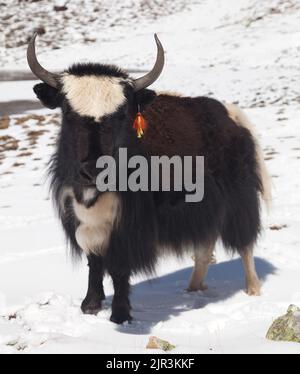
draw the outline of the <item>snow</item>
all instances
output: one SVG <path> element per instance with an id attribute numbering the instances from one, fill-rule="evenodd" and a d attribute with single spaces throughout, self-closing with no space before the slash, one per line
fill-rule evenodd
<path id="1" fill-rule="evenodd" d="M 157 276 L 150 280 L 140 277 L 132 279 L 133 323 L 117 326 L 109 321 L 113 289 L 109 277 L 104 282 L 107 297 L 102 311 L 96 316 L 85 316 L 80 311 L 80 303 L 85 294 L 87 283 L 87 262 L 73 264 L 68 255 L 60 225 L 54 214 L 48 191 L 46 165 L 53 150 L 60 112 L 32 109 L 27 113 L 11 114 L 9 128 L 0 132 L 0 138 L 7 135 L 19 141 L 17 150 L 0 152 L 0 353 L 144 353 L 149 336 L 155 335 L 176 345 L 175 353 L 300 353 L 300 344 L 271 342 L 265 339 L 266 332 L 274 319 L 285 312 L 290 303 L 300 305 L 299 207 L 300 119 L 300 21 L 300 5 L 298 1 L 216 0 L 172 1 L 104 1 L 105 12 L 97 12 L 97 21 L 91 21 L 96 1 L 72 1 L 68 12 L 53 12 L 53 1 L 24 2 L 16 13 L 17 1 L 11 0 L 1 13 L 1 25 L 5 25 L 5 41 L 11 48 L 0 47 L 1 69 L 26 70 L 25 42 L 33 26 L 28 20 L 34 10 L 34 27 L 41 22 L 40 8 L 51 15 L 44 20 L 47 33 L 39 37 L 37 45 L 41 62 L 51 69 L 65 69 L 70 62 L 87 60 L 116 63 L 129 69 L 144 70 L 151 66 L 155 57 L 153 33 L 157 32 L 166 50 L 166 68 L 154 88 L 161 90 L 174 90 L 189 95 L 206 95 L 231 102 L 238 102 L 253 122 L 259 135 L 273 184 L 273 205 L 269 215 L 263 211 L 264 232 L 257 245 L 256 264 L 263 283 L 262 297 L 249 297 L 244 292 L 244 277 L 240 260 L 226 255 L 219 243 L 217 247 L 217 264 L 210 267 L 207 282 L 209 290 L 190 294 L 185 291 L 191 271 L 192 259 L 177 260 L 173 258 L 162 258 L 157 270 Z M 0 113 L 4 102 L 35 101 L 31 81 L 22 82 L 0 82 Z M 159 10 L 147 6 L 160 3 Z M 59 22 L 72 15 L 62 27 Z M 79 5 L 84 3 L 86 7 L 84 13 Z M 3 16 L 13 15 L 3 23 Z M 96 41 L 84 41 L 85 36 Z M 31 131 L 41 131 L 32 136 Z"/>
<path id="2" fill-rule="evenodd" d="M 9 81 L 7 82 L 1 82 L 0 102 L 18 101 L 25 100 L 35 100 L 35 98 L 32 89 L 33 85 L 37 83 L 34 81 L 21 81 L 19 82 Z"/>

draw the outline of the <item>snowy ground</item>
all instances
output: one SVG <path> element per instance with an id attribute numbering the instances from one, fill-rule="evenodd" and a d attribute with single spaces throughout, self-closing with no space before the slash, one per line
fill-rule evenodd
<path id="1" fill-rule="evenodd" d="M 264 232 L 257 246 L 256 259 L 258 271 L 263 283 L 262 297 L 249 298 L 243 291 L 244 283 L 240 260 L 228 258 L 219 245 L 217 249 L 218 263 L 210 268 L 207 282 L 209 287 L 208 291 L 191 294 L 185 292 L 192 265 L 190 257 L 181 263 L 171 258 L 163 259 L 157 270 L 157 277 L 151 280 L 133 278 L 132 300 L 134 321 L 131 325 L 117 326 L 109 322 L 112 287 L 110 279 L 105 279 L 106 299 L 103 310 L 97 317 L 82 315 L 79 307 L 86 290 L 87 270 L 85 264 L 73 264 L 68 257 L 60 227 L 54 215 L 48 192 L 45 172 L 46 164 L 52 152 L 59 123 L 59 113 L 37 108 L 31 88 L 34 82 L 0 82 L 0 113 L 10 115 L 9 127 L 0 131 L 0 353 L 78 353 L 144 353 L 149 335 L 156 335 L 176 345 L 175 353 L 300 353 L 300 344 L 269 342 L 264 337 L 274 318 L 284 313 L 291 302 L 300 306 L 300 217 L 299 173 L 300 159 L 300 7 L 298 1 L 214 0 L 199 0 L 191 2 L 177 1 L 171 11 L 164 9 L 153 18 L 153 11 L 144 11 L 141 23 L 131 17 L 139 8 L 129 11 L 130 1 L 126 1 L 127 8 L 120 7 L 116 10 L 120 19 L 116 27 L 111 27 L 103 16 L 99 22 L 84 23 L 83 18 L 78 16 L 78 34 L 74 32 L 74 23 L 69 25 L 61 41 L 61 30 L 57 38 L 61 48 L 56 50 L 52 42 L 47 48 L 46 37 L 52 39 L 53 25 L 49 24 L 49 36 L 41 37 L 38 46 L 42 62 L 49 68 L 60 69 L 77 60 L 110 61 L 128 68 L 148 69 L 154 60 L 155 50 L 152 34 L 157 31 L 165 47 L 167 61 L 163 76 L 155 83 L 155 88 L 176 90 L 189 95 L 206 95 L 241 104 L 255 125 L 263 146 L 265 157 L 273 182 L 274 203 L 269 216 L 264 213 Z M 2 69 L 27 69 L 24 55 L 25 45 L 0 49 Z M 84 43 L 80 36 L 86 31 L 87 35 L 98 32 L 96 40 Z M 6 38 L 14 29 L 8 17 L 5 32 Z M 24 101 L 28 101 L 29 113 L 23 113 Z M 13 11 L 17 1 L 12 0 L 9 13 Z M 29 34 L 29 22 L 27 28 L 24 37 Z M 37 6 L 41 1 L 26 6 Z M 89 8 L 93 2 L 85 1 Z M 106 28 L 101 32 L 99 24 Z"/>

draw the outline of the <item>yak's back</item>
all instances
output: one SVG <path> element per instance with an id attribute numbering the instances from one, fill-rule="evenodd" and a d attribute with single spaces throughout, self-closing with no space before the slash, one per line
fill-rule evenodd
<path id="1" fill-rule="evenodd" d="M 201 97 L 192 98 L 162 94 L 157 96 L 144 112 L 145 117 L 148 123 L 148 129 L 142 141 L 150 155 L 165 155 L 169 156 L 178 155 L 204 156 L 207 170 L 222 174 L 230 169 L 230 175 L 236 170 L 241 170 L 245 169 L 245 162 L 247 165 L 246 169 L 255 167 L 255 147 L 253 139 L 250 132 L 246 129 L 238 125 L 231 119 L 225 106 L 221 103 L 211 98 Z"/>

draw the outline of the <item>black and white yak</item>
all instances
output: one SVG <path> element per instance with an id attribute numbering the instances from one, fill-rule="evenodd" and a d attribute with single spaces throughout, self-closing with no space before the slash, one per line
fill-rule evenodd
<path id="1" fill-rule="evenodd" d="M 97 313 L 105 296 L 102 283 L 105 271 L 111 276 L 115 291 L 113 299 L 111 320 L 117 323 L 131 320 L 129 295 L 131 275 L 140 272 L 151 274 L 154 270 L 157 259 L 162 252 L 171 251 L 179 256 L 189 251 L 194 252 L 195 266 L 190 280 L 189 291 L 204 289 L 204 280 L 216 241 L 220 237 L 225 248 L 241 255 L 246 275 L 246 290 L 249 295 L 260 295 L 260 284 L 254 265 L 253 248 L 260 232 L 260 196 L 266 200 L 270 199 L 267 174 L 258 142 L 247 119 L 236 106 L 223 104 L 213 99 L 205 97 L 183 97 L 146 89 L 160 76 L 164 63 L 164 53 L 162 45 L 156 35 L 157 57 L 155 65 L 149 73 L 139 79 L 133 79 L 124 71 L 115 66 L 91 63 L 74 65 L 59 75 L 50 73 L 41 66 L 35 56 L 35 34 L 28 46 L 28 62 L 32 72 L 44 82 L 34 86 L 34 91 L 41 102 L 50 109 L 60 107 L 62 111 L 62 123 L 56 151 L 51 161 L 50 173 L 52 181 L 53 196 L 65 233 L 75 255 L 87 254 L 89 269 L 88 292 L 82 304 L 83 313 Z M 205 157 L 205 184 L 203 201 L 196 203 L 189 203 L 184 200 L 185 191 L 155 192 L 136 191 L 98 192 L 95 182 L 97 174 L 96 161 L 101 155 L 111 155 L 117 162 L 120 147 L 127 148 L 129 155 L 160 156 L 195 156 L 200 155 Z M 132 125 L 139 107 L 147 121 L 148 128 L 143 138 L 138 138 Z"/>

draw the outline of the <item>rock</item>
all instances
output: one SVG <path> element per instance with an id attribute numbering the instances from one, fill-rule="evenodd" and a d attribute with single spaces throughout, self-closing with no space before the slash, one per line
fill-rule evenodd
<path id="1" fill-rule="evenodd" d="M 54 8 L 53 9 L 57 12 L 62 11 L 66 11 L 68 9 L 67 6 L 54 6 Z"/>
<path id="2" fill-rule="evenodd" d="M 0 118 L 0 130 L 7 129 L 9 126 L 10 118 L 7 116 Z"/>
<path id="3" fill-rule="evenodd" d="M 169 351 L 173 350 L 176 346 L 173 345 L 166 341 L 154 336 L 149 337 L 149 341 L 146 347 L 148 349 L 160 349 L 164 351 Z"/>
<path id="4" fill-rule="evenodd" d="M 268 331 L 266 336 L 268 340 L 283 341 L 296 342 L 300 343 L 300 308 L 294 305 L 290 305 L 288 309 L 286 314 L 276 319 L 273 323 Z"/>
<path id="5" fill-rule="evenodd" d="M 38 26 L 40 27 L 35 28 L 35 32 L 39 35 L 44 35 L 46 33 L 46 29 L 42 26 Z"/>

